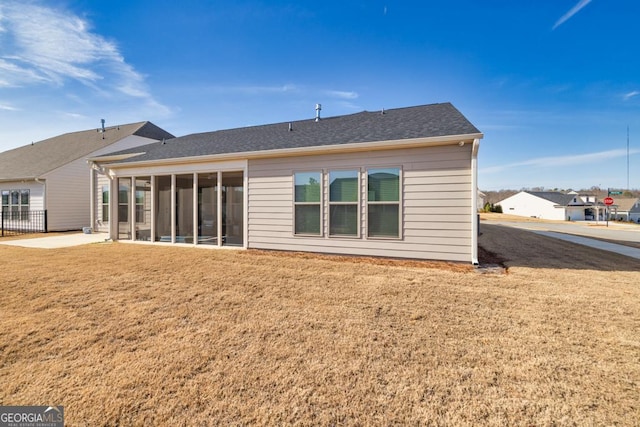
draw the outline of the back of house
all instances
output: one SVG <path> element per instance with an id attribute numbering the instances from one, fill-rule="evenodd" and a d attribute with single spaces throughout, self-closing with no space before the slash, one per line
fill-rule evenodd
<path id="1" fill-rule="evenodd" d="M 114 240 L 219 247 L 232 247 L 458 261 L 477 263 L 477 152 L 482 135 L 452 104 L 444 103 L 287 122 L 195 134 L 92 158 L 95 170 L 112 179 L 106 191 L 118 195 L 118 200 L 106 197 L 97 214 L 110 218 L 109 233 Z"/>

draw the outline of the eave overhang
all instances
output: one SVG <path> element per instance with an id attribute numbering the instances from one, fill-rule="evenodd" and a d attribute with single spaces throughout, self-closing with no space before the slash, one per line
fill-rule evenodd
<path id="1" fill-rule="evenodd" d="M 136 167 L 168 165 L 224 161 L 269 158 L 276 158 L 300 156 L 308 156 L 322 154 L 361 152 L 437 146 L 465 144 L 471 144 L 476 140 L 484 138 L 482 133 L 408 139 L 353 143 L 268 150 L 238 152 L 208 155 L 141 161 L 133 161 L 119 164 L 118 161 L 132 158 L 145 153 L 136 153 L 117 156 L 104 156 L 87 159 L 90 161 L 97 163 L 107 168 L 132 168 Z"/>

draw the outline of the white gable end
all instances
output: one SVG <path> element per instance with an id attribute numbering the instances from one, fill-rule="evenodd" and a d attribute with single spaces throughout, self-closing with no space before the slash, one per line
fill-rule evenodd
<path id="1" fill-rule="evenodd" d="M 557 220 L 565 220 L 565 211 L 564 207 L 558 206 L 553 202 L 539 197 L 526 192 L 522 191 L 498 203 L 502 208 L 504 214 L 528 217 Z"/>

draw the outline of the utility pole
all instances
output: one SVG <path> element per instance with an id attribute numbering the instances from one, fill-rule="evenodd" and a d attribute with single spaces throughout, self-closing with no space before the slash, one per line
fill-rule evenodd
<path id="1" fill-rule="evenodd" d="M 630 150 L 629 149 L 629 126 L 627 126 L 627 191 L 630 191 L 630 187 L 629 172 L 630 168 L 629 157 Z"/>

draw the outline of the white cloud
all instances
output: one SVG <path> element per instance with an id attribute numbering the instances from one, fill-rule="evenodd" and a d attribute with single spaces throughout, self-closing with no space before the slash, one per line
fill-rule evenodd
<path id="1" fill-rule="evenodd" d="M 209 88 L 215 92 L 230 93 L 238 93 L 248 95 L 258 95 L 284 93 L 292 93 L 299 92 L 300 88 L 294 84 L 288 83 L 283 85 L 263 86 L 245 85 L 247 86 L 213 86 Z"/>
<path id="2" fill-rule="evenodd" d="M 597 163 L 607 159 L 611 159 L 624 157 L 628 154 L 626 149 L 615 149 L 606 151 L 591 153 L 580 154 L 550 157 L 542 157 L 525 161 L 485 168 L 481 168 L 481 172 L 487 174 L 494 173 L 498 173 L 508 169 L 524 167 L 540 168 L 551 167 L 575 166 L 580 165 Z M 630 150 L 629 154 L 638 154 L 640 151 L 639 149 Z"/>
<path id="3" fill-rule="evenodd" d="M 571 18 L 591 2 L 593 0 L 580 0 L 577 4 L 558 20 L 554 25 L 552 30 L 554 30 L 561 25 L 567 21 Z"/>
<path id="4" fill-rule="evenodd" d="M 77 113 L 69 112 L 63 112 L 62 115 L 69 118 L 74 119 L 89 119 L 85 115 Z"/>
<path id="5" fill-rule="evenodd" d="M 637 96 L 640 95 L 640 91 L 635 90 L 633 91 L 632 91 L 623 95 L 623 98 L 625 101 Z"/>
<path id="6" fill-rule="evenodd" d="M 115 43 L 91 31 L 90 23 L 70 12 L 56 9 L 33 2 L 27 2 L 10 0 L 0 5 L 0 76 L 0 87 L 20 87 L 45 84 L 51 86 L 63 86 L 69 81 L 78 81 L 95 91 L 104 94 L 114 91 L 122 96 L 135 98 L 156 106 L 160 105 L 149 92 L 144 77 L 126 62 Z"/>
<path id="7" fill-rule="evenodd" d="M 12 106 L 8 104 L 4 104 L 0 103 L 0 110 L 11 111 L 20 111 L 20 109 Z"/>
<path id="8" fill-rule="evenodd" d="M 331 97 L 343 99 L 348 100 L 357 99 L 359 96 L 357 92 L 351 91 L 350 91 L 329 90 L 324 92 L 326 95 Z"/>

